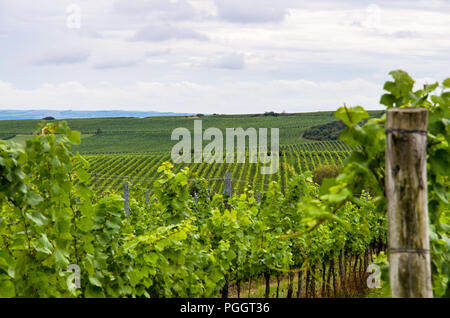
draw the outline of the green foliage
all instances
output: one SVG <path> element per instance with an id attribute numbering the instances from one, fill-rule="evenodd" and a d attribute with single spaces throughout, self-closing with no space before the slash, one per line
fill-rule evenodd
<path id="1" fill-rule="evenodd" d="M 448 220 L 449 208 L 448 204 L 450 155 L 449 139 L 450 93 L 448 89 L 448 80 L 443 81 L 441 95 L 431 95 L 439 86 L 439 84 L 425 85 L 423 89 L 413 91 L 414 80 L 405 72 L 398 70 L 390 73 L 395 81 L 387 81 L 384 87 L 389 93 L 382 96 L 380 102 L 389 107 L 423 107 L 429 111 L 427 156 L 429 164 L 427 165 L 428 183 L 428 207 L 431 231 L 430 236 L 432 257 L 433 289 L 435 296 L 448 296 L 449 287 L 449 275 L 450 245 Z M 343 169 L 337 177 L 322 184 L 321 193 L 321 198 L 323 202 L 333 213 L 347 201 L 360 205 L 360 201 L 354 199 L 351 193 L 357 193 L 367 187 L 374 196 L 377 211 L 383 213 L 386 208 L 384 173 L 385 159 L 385 131 L 384 126 L 385 116 L 379 119 L 371 119 L 361 126 L 357 125 L 360 120 L 369 116 L 360 106 L 348 108 L 344 106 L 337 110 L 335 116 L 343 121 L 348 126 L 341 134 L 340 138 L 355 148 L 347 160 Z"/>
<path id="2" fill-rule="evenodd" d="M 315 140 L 338 140 L 340 132 L 345 128 L 345 124 L 340 121 L 333 121 L 333 122 L 320 125 L 309 128 L 303 133 L 302 137 L 306 139 Z"/>
<path id="3" fill-rule="evenodd" d="M 331 165 L 324 165 L 316 168 L 312 173 L 313 178 L 314 182 L 315 182 L 320 185 L 322 184 L 323 179 L 328 178 L 334 178 L 338 175 L 341 168 L 342 167 Z"/>
<path id="4" fill-rule="evenodd" d="M 356 254 L 372 243 L 367 235 L 356 250 L 345 242 L 348 233 L 360 233 L 353 228 L 359 224 L 348 220 L 348 226 L 343 232 L 339 222 L 321 225 L 319 229 L 303 237 L 295 237 L 295 233 L 306 229 L 309 224 L 323 215 L 313 210 L 303 210 L 300 201 L 317 203 L 319 193 L 309 174 L 297 176 L 288 181 L 288 190 L 283 194 L 279 183 L 271 182 L 259 205 L 256 201 L 255 194 L 251 189 L 231 198 L 225 208 L 222 195 L 209 196 L 206 180 L 197 177 L 188 185 L 189 169 L 182 169 L 175 174 L 173 164 L 166 162 L 159 167 L 160 177 L 154 184 L 154 191 L 147 206 L 142 200 L 142 189 L 135 190 L 132 184 L 129 219 L 125 218 L 122 197 L 110 192 L 97 197 L 90 187 L 89 163 L 77 153 L 72 153 L 70 145 L 80 143 L 79 134 L 70 130 L 64 122 L 49 124 L 38 129 L 35 137 L 22 146 L 9 141 L 1 143 L 1 169 L 0 270 L 0 297 L 218 297 L 227 283 L 265 274 L 277 274 L 301 267 L 307 268 L 315 262 L 330 262 L 346 245 Z M 75 263 L 80 269 L 80 288 L 73 284 L 68 266 Z M 353 218 L 360 210 L 353 206 L 354 211 L 347 216 Z"/>
<path id="5" fill-rule="evenodd" d="M 411 95 L 414 83 L 414 80 L 404 71 L 400 70 L 396 70 L 388 73 L 393 77 L 394 81 L 387 81 L 384 86 L 384 89 L 390 93 L 388 94 L 384 94 L 381 98 L 380 103 L 387 106 L 388 108 L 395 107 L 399 107 L 408 104 L 411 100 Z"/>

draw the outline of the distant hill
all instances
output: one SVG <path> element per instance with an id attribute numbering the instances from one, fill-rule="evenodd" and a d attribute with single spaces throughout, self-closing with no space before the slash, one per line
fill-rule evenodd
<path id="1" fill-rule="evenodd" d="M 346 126 L 342 121 L 334 121 L 332 122 L 312 127 L 308 129 L 303 133 L 302 137 L 306 139 L 322 141 L 325 140 L 337 140 L 339 136 L 342 131 Z"/>
<path id="2" fill-rule="evenodd" d="M 83 118 L 128 117 L 132 117 L 141 118 L 159 116 L 185 116 L 194 115 L 191 113 L 180 113 L 162 112 L 150 111 L 146 112 L 140 111 L 77 111 L 67 110 L 63 111 L 51 110 L 0 110 L 0 120 L 17 119 L 41 119 L 47 117 L 53 117 L 56 119 Z"/>
<path id="3" fill-rule="evenodd" d="M 306 129 L 302 135 L 302 137 L 306 139 L 318 141 L 331 140 L 338 140 L 340 134 L 346 126 L 343 122 L 339 120 L 340 121 L 334 121 L 327 123 L 310 127 L 310 128 Z M 371 118 L 377 117 L 381 117 L 384 113 L 384 111 L 370 111 L 369 114 Z M 362 121 L 363 125 L 367 120 Z"/>
<path id="4" fill-rule="evenodd" d="M 290 145 L 305 142 L 298 137 L 307 129 L 312 126 L 327 123 L 334 120 L 333 112 L 281 114 L 279 116 L 250 114 L 246 115 L 219 115 L 201 116 L 197 115 L 175 116 L 151 116 L 144 118 L 121 117 L 64 119 L 71 129 L 79 131 L 83 134 L 82 144 L 73 148 L 81 153 L 138 153 L 145 152 L 170 154 L 172 148 L 177 142 L 171 138 L 174 129 L 183 127 L 193 132 L 195 120 L 201 118 L 203 130 L 210 128 L 219 128 L 225 134 L 227 128 L 279 128 L 280 145 Z M 0 120 L 0 138 L 6 138 L 15 135 L 14 141 L 21 142 L 32 134 L 41 121 L 41 118 L 48 117 L 41 113 L 39 119 L 28 119 Z M 54 115 L 55 119 L 61 119 Z M 205 145 L 209 142 L 205 141 Z"/>

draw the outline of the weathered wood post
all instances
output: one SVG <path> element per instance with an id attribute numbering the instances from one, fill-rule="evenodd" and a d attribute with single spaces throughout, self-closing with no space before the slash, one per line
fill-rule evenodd
<path id="1" fill-rule="evenodd" d="M 128 182 L 125 182 L 124 185 L 124 208 L 127 220 L 128 218 L 129 220 L 129 189 Z"/>
<path id="2" fill-rule="evenodd" d="M 225 202 L 225 207 L 228 208 L 229 208 L 229 204 L 228 203 L 232 193 L 231 182 L 231 174 L 230 172 L 226 172 L 224 179 L 224 185 L 223 194 Z"/>
<path id="3" fill-rule="evenodd" d="M 257 204 L 260 204 L 261 198 L 261 194 L 259 191 L 257 194 Z"/>
<path id="4" fill-rule="evenodd" d="M 224 179 L 224 186 L 223 195 L 226 196 L 231 197 L 231 174 L 230 172 L 226 172 Z"/>
<path id="5" fill-rule="evenodd" d="M 396 108 L 387 110 L 386 131 L 386 177 L 385 182 L 386 188 L 388 227 L 389 261 L 390 265 L 389 270 L 391 291 L 392 297 L 415 298 L 433 298 L 431 280 L 431 267 L 429 249 L 428 218 L 427 203 L 427 182 L 426 159 L 427 135 L 427 110 L 422 108 Z"/>

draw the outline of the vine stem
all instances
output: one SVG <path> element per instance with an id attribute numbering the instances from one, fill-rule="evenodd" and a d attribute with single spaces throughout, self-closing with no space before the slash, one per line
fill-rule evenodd
<path id="1" fill-rule="evenodd" d="M 21 209 L 21 218 L 25 228 L 25 233 L 27 240 L 28 249 L 30 256 L 31 254 L 31 242 L 28 233 L 28 227 L 25 219 L 24 212 L 25 207 L 24 205 Z"/>

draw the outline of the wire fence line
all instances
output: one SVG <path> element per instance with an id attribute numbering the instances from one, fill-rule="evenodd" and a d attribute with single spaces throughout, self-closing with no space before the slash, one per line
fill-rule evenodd
<path id="1" fill-rule="evenodd" d="M 134 177 L 115 175 L 104 175 L 94 174 L 95 180 L 107 180 L 120 179 L 125 182 L 129 182 L 136 179 L 138 180 L 151 181 L 156 181 L 160 179 L 156 178 Z M 253 185 L 271 186 L 269 183 L 259 182 L 248 180 L 236 179 L 231 177 L 231 182 L 238 183 L 243 183 Z M 201 178 L 203 179 L 209 182 L 220 181 L 225 182 L 227 177 L 222 177 L 220 178 Z M 103 190 L 107 190 L 108 186 L 90 186 L 91 189 Z M 192 181 L 200 179 L 200 178 L 188 178 L 187 181 Z M 286 189 L 290 187 L 283 185 L 279 184 L 280 187 Z M 361 196 L 361 193 L 354 193 L 353 196 Z"/>
<path id="2" fill-rule="evenodd" d="M 94 177 L 98 179 L 117 180 L 124 180 L 123 185 L 124 211 L 128 220 L 129 216 L 129 195 L 130 191 L 129 182 L 133 179 L 147 180 L 154 181 L 159 180 L 156 178 L 134 177 L 119 175 L 101 175 L 94 173 Z M 255 184 L 260 185 L 269 186 L 270 184 L 246 180 L 237 179 L 233 179 L 230 172 L 226 172 L 224 178 L 213 178 L 203 179 L 209 182 L 212 181 L 219 181 L 224 182 L 223 193 L 224 197 L 227 198 L 231 197 L 232 193 L 232 182 L 237 183 Z M 116 190 L 114 189 L 110 189 L 106 186 L 91 185 L 90 190 L 97 190 L 106 192 L 110 190 Z M 150 193 L 150 188 L 145 189 L 145 205 L 149 207 Z M 257 204 L 260 204 L 261 200 L 261 190 L 256 193 Z M 369 202 L 369 195 L 367 191 L 365 193 L 365 201 Z M 354 197 L 361 197 L 363 193 L 354 193 Z M 188 178 L 188 181 L 198 180 L 200 178 Z M 208 184 L 208 194 L 211 199 L 210 186 Z M 280 188 L 287 188 L 289 187 L 279 184 Z M 195 204 L 197 204 L 197 198 L 194 194 Z M 225 204 L 228 204 L 228 199 L 225 199 Z M 152 201 L 156 201 L 155 197 Z M 293 206 L 291 202 L 291 207 Z"/>
<path id="3" fill-rule="evenodd" d="M 127 181 L 135 180 L 142 181 L 156 181 L 159 179 L 157 178 L 135 177 L 126 176 L 122 175 L 107 175 L 103 174 L 93 173 L 92 176 L 93 176 L 95 180 L 112 180 L 116 179 Z M 231 181 L 234 182 L 238 182 L 250 184 L 253 184 L 269 186 L 269 184 L 247 180 L 237 179 L 232 178 Z M 225 181 L 225 177 L 217 178 L 203 178 L 204 180 L 209 181 Z M 200 178 L 188 178 L 188 181 L 198 180 Z M 286 186 L 282 186 L 283 188 L 287 188 Z"/>

